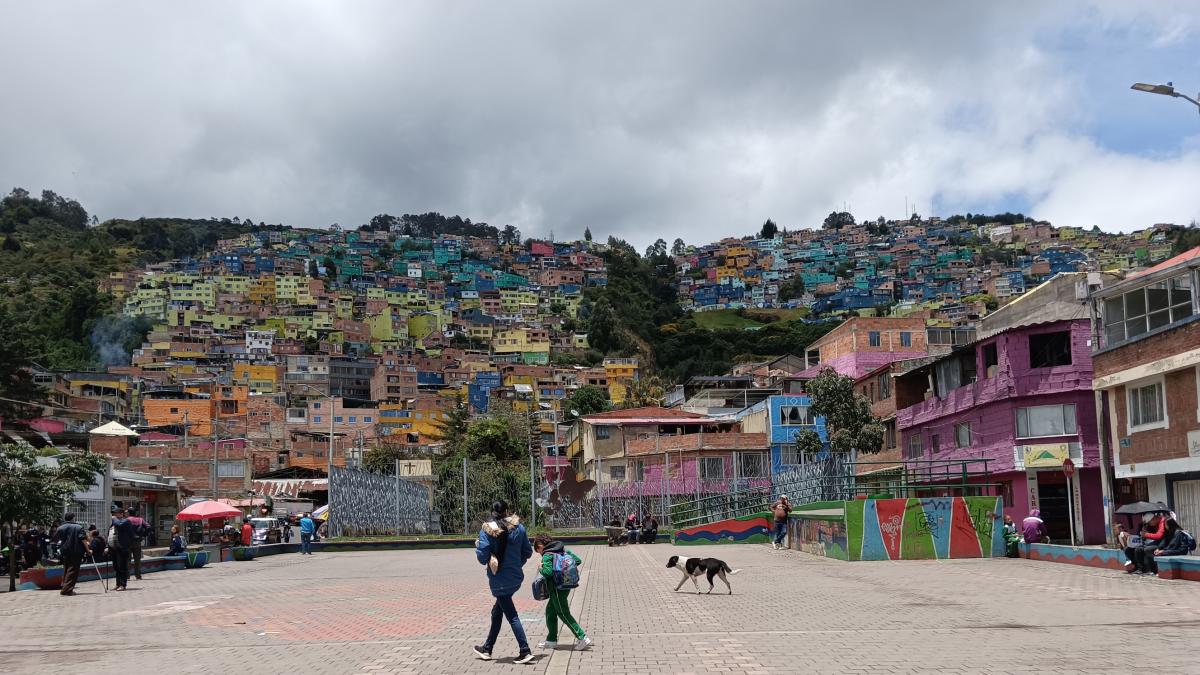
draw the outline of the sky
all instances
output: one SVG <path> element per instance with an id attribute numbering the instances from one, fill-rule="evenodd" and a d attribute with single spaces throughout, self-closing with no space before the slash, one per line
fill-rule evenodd
<path id="1" fill-rule="evenodd" d="M 1054 223 L 1122 231 L 1200 218 L 1200 113 L 1182 100 L 1130 91 L 1132 82 L 1173 82 L 1190 96 L 1200 92 L 1200 4 L 1189 0 L 973 3 L 930 0 L 912 3 L 806 1 L 602 3 L 259 0 L 251 3 L 65 2 L 11 4 L 0 27 L 0 62 L 7 66 L 0 104 L 0 188 L 50 189 L 78 200 L 99 218 L 234 216 L 301 227 L 358 226 L 377 214 L 440 212 L 518 228 L 527 236 L 575 239 L 588 227 L 598 239 L 614 234 L 643 248 L 657 238 L 699 243 L 755 232 L 767 217 L 789 229 L 818 226 L 829 211 L 849 209 L 857 218 L 1019 211 Z"/>

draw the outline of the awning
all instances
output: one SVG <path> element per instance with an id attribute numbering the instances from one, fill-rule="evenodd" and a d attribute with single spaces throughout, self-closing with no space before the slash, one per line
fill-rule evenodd
<path id="1" fill-rule="evenodd" d="M 93 429 L 89 433 L 94 435 L 107 436 L 117 436 L 134 437 L 138 436 L 137 432 L 122 425 L 115 421 L 113 421 Z"/>

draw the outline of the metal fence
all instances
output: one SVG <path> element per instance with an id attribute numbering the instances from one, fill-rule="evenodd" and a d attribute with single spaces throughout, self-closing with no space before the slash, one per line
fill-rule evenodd
<path id="1" fill-rule="evenodd" d="M 435 486 L 434 502 L 442 523 L 441 531 L 445 534 L 475 534 L 483 522 L 492 519 L 492 506 L 495 501 L 502 500 L 508 504 L 511 511 L 519 515 L 529 530 L 542 523 L 543 507 L 545 502 L 544 487 L 535 460 L 498 461 L 490 458 L 470 460 L 464 458 L 435 460 L 434 476 Z"/>
<path id="2" fill-rule="evenodd" d="M 331 478 L 331 497 L 329 527 L 331 536 L 359 536 L 415 534 L 438 532 L 439 526 L 437 514 L 433 511 L 430 490 L 427 486 L 400 477 L 398 469 L 395 476 L 382 475 L 358 469 L 334 467 Z"/>

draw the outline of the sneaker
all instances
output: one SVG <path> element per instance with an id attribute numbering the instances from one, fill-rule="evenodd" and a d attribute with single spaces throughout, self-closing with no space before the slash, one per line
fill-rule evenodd
<path id="1" fill-rule="evenodd" d="M 593 644 L 593 640 L 589 637 L 586 636 L 581 639 L 577 640 L 573 648 L 573 651 L 582 651 L 587 649 Z"/>
<path id="2" fill-rule="evenodd" d="M 558 642 L 554 641 L 545 640 L 538 643 L 537 648 L 540 649 L 548 649 L 552 650 L 557 648 Z"/>
<path id="3" fill-rule="evenodd" d="M 472 648 L 478 659 L 485 660 L 491 660 L 492 658 L 491 650 L 485 647 L 481 646 L 476 646 Z"/>
<path id="4" fill-rule="evenodd" d="M 535 658 L 532 652 L 528 650 L 524 650 L 526 651 L 522 651 L 514 661 L 515 664 L 527 664 L 532 662 Z"/>

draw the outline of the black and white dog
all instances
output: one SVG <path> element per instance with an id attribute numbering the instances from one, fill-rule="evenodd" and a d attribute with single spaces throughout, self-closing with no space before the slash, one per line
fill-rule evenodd
<path id="1" fill-rule="evenodd" d="M 697 578 L 706 574 L 710 588 L 708 592 L 712 592 L 714 585 L 714 577 L 719 577 L 729 590 L 729 594 L 733 593 L 726 575 L 734 575 L 741 571 L 740 569 L 732 569 L 724 561 L 713 558 L 690 558 L 675 556 L 671 556 L 667 563 L 666 568 L 677 568 L 683 572 L 683 577 L 675 589 L 677 592 L 690 577 L 699 595 L 700 591 Z"/>

